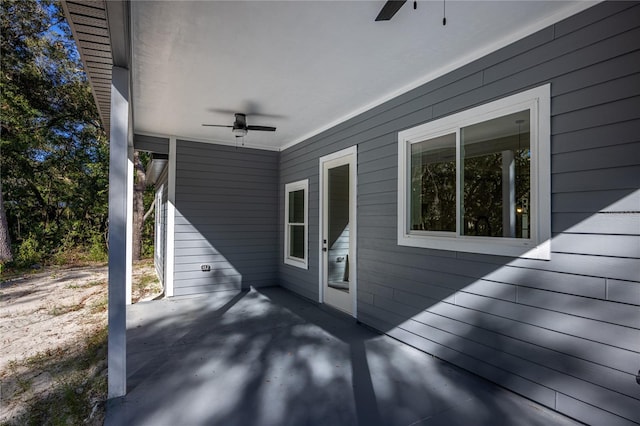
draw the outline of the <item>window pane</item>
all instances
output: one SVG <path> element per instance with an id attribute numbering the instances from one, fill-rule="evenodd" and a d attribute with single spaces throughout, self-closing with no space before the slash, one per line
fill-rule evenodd
<path id="1" fill-rule="evenodd" d="M 470 126 L 461 128 L 461 166 L 462 170 L 461 189 L 461 231 L 462 235 L 520 238 L 529 238 L 530 232 L 529 225 L 531 221 L 529 208 L 530 202 L 530 127 L 529 109 Z"/>
<path id="2" fill-rule="evenodd" d="M 304 190 L 297 190 L 289 193 L 289 223 L 304 223 Z"/>
<path id="3" fill-rule="evenodd" d="M 304 252 L 305 242 L 304 229 L 305 229 L 304 225 L 290 225 L 290 230 L 289 234 L 290 238 L 289 245 L 289 256 L 301 259 L 304 259 Z"/>
<path id="4" fill-rule="evenodd" d="M 411 145 L 410 230 L 443 231 L 455 232 L 456 228 L 456 134 L 452 133 L 447 135 L 431 139 Z"/>

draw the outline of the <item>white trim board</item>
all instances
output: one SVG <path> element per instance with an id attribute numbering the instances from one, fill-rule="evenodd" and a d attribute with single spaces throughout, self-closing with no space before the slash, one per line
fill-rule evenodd
<path id="1" fill-rule="evenodd" d="M 284 263 L 293 266 L 303 269 L 308 269 L 308 248 L 309 244 L 308 237 L 309 224 L 308 213 L 309 208 L 308 204 L 309 194 L 309 180 L 307 179 L 297 181 L 285 184 L 284 197 L 285 201 L 284 210 L 284 239 L 283 243 L 284 249 Z M 289 231 L 290 227 L 289 216 L 289 193 L 300 190 L 304 190 L 304 259 L 295 258 L 289 255 L 290 244 L 289 241 L 290 236 Z"/>
<path id="2" fill-rule="evenodd" d="M 169 138 L 169 151 L 168 174 L 167 180 L 168 184 L 167 216 L 166 221 L 166 232 L 165 261 L 165 272 L 164 276 L 165 284 L 165 297 L 172 297 L 174 292 L 174 276 L 175 254 L 175 221 L 176 209 L 175 205 L 176 187 L 176 137 L 173 136 Z"/>
<path id="3" fill-rule="evenodd" d="M 133 146 L 128 146 L 127 183 L 127 212 L 126 257 L 126 304 L 129 305 L 132 303 L 132 285 L 133 263 L 133 219 L 134 169 L 134 165 L 133 161 L 134 155 L 134 150 Z"/>

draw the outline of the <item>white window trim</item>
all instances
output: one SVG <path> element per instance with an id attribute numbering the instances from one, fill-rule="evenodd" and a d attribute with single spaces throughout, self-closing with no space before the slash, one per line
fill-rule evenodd
<path id="1" fill-rule="evenodd" d="M 308 187 L 308 179 L 285 184 L 284 232 L 284 263 L 293 266 L 308 270 Z M 304 247 L 304 259 L 297 258 L 289 255 L 290 233 L 290 224 L 288 219 L 289 209 L 289 193 L 300 190 L 304 190 L 304 238 L 305 242 Z"/>
<path id="2" fill-rule="evenodd" d="M 550 84 L 538 87 L 405 130 L 398 133 L 398 226 L 397 231 L 398 245 L 425 248 L 548 260 L 550 259 L 551 222 L 550 113 Z M 531 138 L 531 209 L 535 214 L 533 225 L 533 232 L 529 239 L 523 239 L 492 237 L 471 237 L 459 235 L 459 211 L 457 211 L 456 233 L 429 233 L 409 230 L 409 201 L 408 189 L 410 144 L 448 133 L 456 133 L 457 174 L 459 179 L 460 128 L 516 112 L 530 108 L 531 120 L 530 130 Z M 457 199 L 460 199 L 460 185 L 458 181 L 457 186 Z"/>

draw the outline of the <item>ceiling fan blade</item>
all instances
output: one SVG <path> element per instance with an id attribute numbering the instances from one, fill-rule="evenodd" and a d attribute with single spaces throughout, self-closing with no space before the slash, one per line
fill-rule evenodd
<path id="1" fill-rule="evenodd" d="M 208 108 L 207 111 L 210 112 L 227 115 L 234 115 L 237 111 L 237 109 L 232 109 L 214 108 Z"/>
<path id="2" fill-rule="evenodd" d="M 247 126 L 247 130 L 266 131 L 276 131 L 276 129 L 275 127 L 265 126 L 259 126 L 249 125 L 251 126 Z"/>
<path id="3" fill-rule="evenodd" d="M 260 112 L 259 107 L 258 109 L 254 103 L 247 103 L 246 108 L 234 109 L 210 108 L 206 111 L 220 114 L 231 115 L 235 115 L 238 110 L 243 110 L 245 115 L 246 116 L 267 118 L 268 119 L 280 119 L 287 118 L 286 116 L 279 114 L 268 114 Z"/>
<path id="4" fill-rule="evenodd" d="M 406 0 L 388 0 L 383 7 L 374 21 L 387 21 L 391 19 L 406 2 Z"/>
<path id="5" fill-rule="evenodd" d="M 202 124 L 202 126 L 211 127 L 219 127 L 228 128 L 232 128 L 234 127 L 229 125 L 225 125 L 207 124 Z"/>

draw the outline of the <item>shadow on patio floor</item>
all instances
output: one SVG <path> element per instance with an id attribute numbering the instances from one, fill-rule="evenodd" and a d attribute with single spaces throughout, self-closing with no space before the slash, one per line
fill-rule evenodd
<path id="1" fill-rule="evenodd" d="M 108 402 L 106 425 L 223 425 L 227 426 L 296 425 L 574 425 L 571 420 L 410 347 L 359 325 L 353 319 L 300 298 L 281 288 L 273 287 L 232 294 L 170 299 L 141 303 L 129 307 L 127 312 L 128 376 L 128 395 Z"/>

